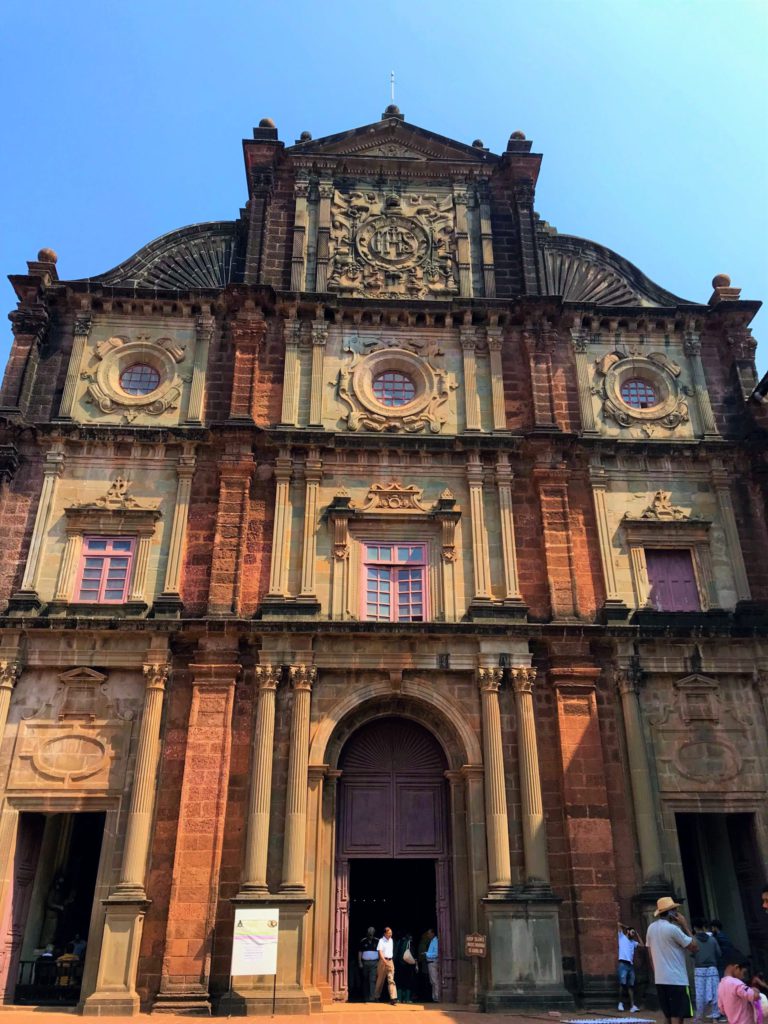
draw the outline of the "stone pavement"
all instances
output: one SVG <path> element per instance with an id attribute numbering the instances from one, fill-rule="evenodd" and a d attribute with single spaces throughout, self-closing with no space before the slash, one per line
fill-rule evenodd
<path id="1" fill-rule="evenodd" d="M 323 1024 L 502 1024 L 564 1024 L 572 1020 L 584 1020 L 626 1022 L 639 1018 L 661 1024 L 663 1017 L 657 1012 L 642 1012 L 635 1015 L 577 1010 L 568 1013 L 532 1011 L 503 1014 L 482 1014 L 463 1006 L 411 1004 L 391 1007 L 384 1003 L 373 1006 L 352 1003 L 329 1007 L 320 1015 L 280 1015 L 274 1018 L 266 1017 L 209 1018 L 213 1020 L 254 1021 L 274 1020 L 278 1024 L 318 1024 L 321 1018 Z M 0 1006 L 3 1024 L 74 1024 L 73 1018 L 80 1019 L 74 1012 L 47 1007 L 25 1007 Z M 125 1024 L 129 1021 L 146 1024 L 189 1024 L 191 1017 L 166 1014 L 155 1015 L 141 1014 L 133 1018 L 106 1016 L 97 1019 L 104 1024 Z"/>

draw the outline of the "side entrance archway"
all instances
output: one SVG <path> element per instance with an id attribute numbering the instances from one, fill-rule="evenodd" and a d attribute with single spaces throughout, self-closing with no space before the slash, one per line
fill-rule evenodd
<path id="1" fill-rule="evenodd" d="M 386 925 L 393 927 L 396 938 L 410 932 L 414 939 L 414 952 L 425 929 L 436 926 L 440 943 L 440 961 L 443 1001 L 455 999 L 455 953 L 451 907 L 451 845 L 445 772 L 448 766 L 441 746 L 426 728 L 405 718 L 386 717 L 363 726 L 352 735 L 343 748 L 338 763 L 341 773 L 338 803 L 335 920 L 332 957 L 334 999 L 348 999 L 358 993 L 357 948 L 368 926 L 373 926 L 379 936 Z"/>

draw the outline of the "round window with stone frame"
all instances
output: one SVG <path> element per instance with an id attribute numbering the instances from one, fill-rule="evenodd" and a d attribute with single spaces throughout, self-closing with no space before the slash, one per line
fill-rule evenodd
<path id="1" fill-rule="evenodd" d="M 114 338 L 103 344 L 101 360 L 96 371 L 94 385 L 89 389 L 104 413 L 120 409 L 138 413 L 145 412 L 151 415 L 159 415 L 177 401 L 180 394 L 179 379 L 176 362 L 171 354 L 159 343 L 148 343 L 144 341 L 125 341 L 119 338 Z M 131 386 L 135 376 L 136 390 L 123 386 L 124 379 Z M 150 391 L 144 391 L 143 387 L 154 381 L 156 386 Z"/>
<path id="2" fill-rule="evenodd" d="M 625 403 L 636 410 L 655 408 L 658 403 L 656 390 L 652 383 L 642 377 L 630 377 L 623 381 L 620 388 L 620 394 Z"/>
<path id="3" fill-rule="evenodd" d="M 688 408 L 682 388 L 677 378 L 681 370 L 663 354 L 650 352 L 648 356 L 627 356 L 617 359 L 606 372 L 604 381 L 605 393 L 604 412 L 622 426 L 630 426 L 634 424 L 660 425 L 670 430 L 689 419 Z M 625 397 L 625 389 L 628 397 L 632 397 L 632 382 L 642 382 L 644 386 L 643 394 L 647 397 L 653 394 L 656 400 L 654 405 L 630 404 Z"/>
<path id="4" fill-rule="evenodd" d="M 356 368 L 354 378 L 354 390 L 359 401 L 372 412 L 387 417 L 416 415 L 426 408 L 436 391 L 435 375 L 427 363 L 422 359 L 404 349 L 391 348 L 372 353 L 364 358 Z"/>

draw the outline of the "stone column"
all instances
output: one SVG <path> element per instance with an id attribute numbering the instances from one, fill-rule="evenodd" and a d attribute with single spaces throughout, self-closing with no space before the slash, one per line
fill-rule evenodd
<path id="1" fill-rule="evenodd" d="M 494 259 L 489 188 L 486 181 L 481 181 L 479 186 L 480 224 L 483 268 L 484 290 L 485 297 L 492 298 L 496 296 Z"/>
<path id="2" fill-rule="evenodd" d="M 22 668 L 20 661 L 0 661 L 0 743 L 1 745 L 7 720 L 12 694 L 16 684 L 21 674 Z"/>
<path id="3" fill-rule="evenodd" d="M 201 663 L 188 665 L 193 680 L 180 800 L 178 834 L 175 847 L 160 986 L 152 1010 L 159 1012 L 210 1015 L 209 989 L 213 935 L 220 890 L 220 868 L 226 813 L 235 684 L 241 667 L 232 660 L 238 655 L 222 641 L 222 650 L 211 637 L 209 645 L 200 652 Z"/>
<path id="4" fill-rule="evenodd" d="M 205 395 L 205 385 L 210 345 L 213 335 L 215 324 L 214 318 L 210 316 L 198 316 L 196 323 L 196 344 L 186 421 L 190 424 L 202 424 L 204 415 Z"/>
<path id="5" fill-rule="evenodd" d="M 466 423 L 464 428 L 468 431 L 480 431 L 480 412 L 477 388 L 476 347 L 476 329 L 470 326 L 465 326 L 460 329 L 460 339 L 463 357 L 463 363 L 465 414 Z"/>
<path id="6" fill-rule="evenodd" d="M 328 334 L 328 324 L 323 320 L 316 319 L 312 323 L 312 355 L 309 426 L 322 426 L 323 400 L 324 358 L 325 350 Z"/>
<path id="7" fill-rule="evenodd" d="M 589 435 L 598 433 L 594 413 L 589 372 L 588 345 L 588 332 L 582 328 L 573 328 L 571 332 L 574 350 L 577 375 L 577 381 L 582 427 L 582 433 Z"/>
<path id="8" fill-rule="evenodd" d="M 701 341 L 699 335 L 689 323 L 686 327 L 684 342 L 684 352 L 688 356 L 694 395 L 698 408 L 702 426 L 704 439 L 720 438 L 710 400 L 701 356 Z"/>
<path id="9" fill-rule="evenodd" d="M 468 191 L 465 187 L 454 185 L 453 191 L 456 215 L 456 236 L 457 258 L 459 274 L 459 295 L 468 297 L 472 296 L 472 274 L 467 207 L 469 200 Z"/>
<path id="10" fill-rule="evenodd" d="M 496 432 L 508 430 L 506 415 L 504 389 L 502 357 L 501 358 L 503 328 L 496 326 L 491 326 L 486 329 L 491 380 L 493 423 L 493 430 Z"/>
<path id="11" fill-rule="evenodd" d="M 42 552 L 47 537 L 49 522 L 54 503 L 58 482 L 64 470 L 65 456 L 61 446 L 57 444 L 46 456 L 43 468 L 43 480 L 21 588 L 10 598 L 9 610 L 24 612 L 39 610 L 41 606 L 37 593 L 37 584 Z"/>
<path id="12" fill-rule="evenodd" d="M 712 482 L 717 498 L 720 515 L 720 520 L 725 537 L 729 560 L 734 579 L 738 601 L 749 601 L 751 596 L 741 543 L 735 516 L 728 472 L 721 462 L 713 460 L 711 475 Z"/>
<path id="13" fill-rule="evenodd" d="M 70 357 L 68 369 L 59 409 L 59 419 L 72 419 L 72 412 L 81 370 L 83 356 L 92 324 L 91 315 L 76 315 L 74 323 L 73 344 Z"/>
<path id="14" fill-rule="evenodd" d="M 499 702 L 498 696 L 502 675 L 502 668 L 480 667 L 477 674 L 481 697 L 486 819 L 488 851 L 489 893 L 507 891 L 511 885 L 511 868 L 506 795 Z"/>
<path id="15" fill-rule="evenodd" d="M 519 587 L 518 571 L 512 499 L 512 485 L 513 475 L 508 456 L 504 451 L 497 456 L 496 477 L 499 500 L 502 546 L 505 586 L 504 604 L 524 606 Z"/>
<path id="16" fill-rule="evenodd" d="M 315 291 L 321 293 L 327 291 L 327 281 L 329 258 L 330 258 L 329 245 L 331 225 L 331 203 L 334 192 L 334 187 L 332 181 L 321 181 L 318 186 L 319 198 L 317 252 L 317 269 Z"/>
<path id="17" fill-rule="evenodd" d="M 252 778 L 247 826 L 246 849 L 242 880 L 238 899 L 267 893 L 267 869 L 274 745 L 276 690 L 280 675 L 280 667 L 266 664 L 255 668 L 255 676 L 259 693 L 253 747 Z"/>
<path id="18" fill-rule="evenodd" d="M 288 595 L 289 547 L 290 543 L 292 510 L 290 491 L 292 472 L 292 463 L 290 449 L 281 449 L 275 461 L 275 471 L 276 489 L 270 573 L 269 597 L 284 597 Z"/>
<path id="19" fill-rule="evenodd" d="M 146 577 L 149 559 L 150 544 L 154 529 L 154 524 L 151 530 L 143 530 L 137 537 L 136 551 L 128 595 L 128 603 L 143 603 L 145 599 Z"/>
<path id="20" fill-rule="evenodd" d="M 309 190 L 309 173 L 303 169 L 296 172 L 296 180 L 294 186 L 295 206 L 290 289 L 295 292 L 305 291 L 305 278 L 307 235 L 307 210 Z"/>
<path id="21" fill-rule="evenodd" d="M 316 603 L 316 539 L 318 520 L 318 504 L 319 488 L 322 475 L 322 464 L 317 449 L 310 448 L 304 465 L 305 487 L 305 501 L 302 558 L 302 573 L 299 599 Z"/>
<path id="22" fill-rule="evenodd" d="M 491 601 L 492 595 L 490 565 L 487 531 L 485 523 L 483 493 L 483 478 L 484 472 L 479 453 L 471 450 L 468 455 L 467 475 L 470 498 L 470 508 L 474 578 L 474 600 Z"/>
<path id="23" fill-rule="evenodd" d="M 83 535 L 80 531 L 74 532 L 68 531 L 67 540 L 58 575 L 54 596 L 54 602 L 64 604 L 73 600 L 73 582 L 75 567 L 81 555 Z"/>
<path id="24" fill-rule="evenodd" d="M 281 425 L 288 426 L 297 425 L 299 392 L 300 382 L 299 349 L 301 338 L 301 321 L 295 318 L 291 318 L 284 321 L 283 334 L 285 353 L 282 400 Z"/>
<path id="25" fill-rule="evenodd" d="M 140 1002 L 136 987 L 136 974 L 145 912 L 149 904 L 146 897 L 145 880 L 156 794 L 157 772 L 160 749 L 160 731 L 165 687 L 170 669 L 170 665 L 161 663 L 144 665 L 146 687 L 136 757 L 135 772 L 127 821 L 119 881 L 106 901 L 106 913 L 95 990 L 84 1003 L 83 1015 L 133 1015 L 139 1012 Z"/>
<path id="26" fill-rule="evenodd" d="M 520 785 L 522 812 L 522 829 L 525 865 L 525 887 L 549 890 L 549 871 L 545 820 L 543 809 L 536 728 L 533 704 L 533 688 L 537 671 L 530 667 L 516 667 L 510 673 L 515 696 L 518 732 Z"/>
<path id="27" fill-rule="evenodd" d="M 629 611 L 618 590 L 614 560 L 614 549 L 607 509 L 606 497 L 608 486 L 607 473 L 600 463 L 600 456 L 593 456 L 589 471 L 595 513 L 606 594 L 604 609 L 609 618 L 626 618 Z"/>
<path id="28" fill-rule="evenodd" d="M 638 845 L 644 889 L 662 889 L 666 892 L 670 891 L 669 883 L 664 879 L 663 857 L 651 777 L 651 765 L 644 736 L 637 673 L 625 669 L 616 672 L 616 683 L 622 706 Z"/>
<path id="29" fill-rule="evenodd" d="M 291 722 L 282 877 L 281 892 L 305 892 L 305 867 L 307 812 L 310 705 L 312 686 L 316 678 L 316 669 L 309 666 L 299 665 L 289 667 L 289 676 L 294 695 Z"/>
<path id="30" fill-rule="evenodd" d="M 196 462 L 196 458 L 193 445 L 184 445 L 176 467 L 177 477 L 177 493 L 174 507 L 163 591 L 159 600 L 155 604 L 155 611 L 175 611 L 178 615 L 182 608 L 180 591 L 181 575 L 192 485 Z"/>

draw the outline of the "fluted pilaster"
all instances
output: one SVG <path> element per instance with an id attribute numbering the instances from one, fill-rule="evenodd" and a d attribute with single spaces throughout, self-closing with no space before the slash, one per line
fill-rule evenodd
<path id="1" fill-rule="evenodd" d="M 299 665 L 289 667 L 289 676 L 294 695 L 291 723 L 286 807 L 286 814 L 281 891 L 303 891 L 305 887 L 306 826 L 308 782 L 309 734 L 311 692 L 317 670 L 312 667 Z"/>
<path id="2" fill-rule="evenodd" d="M 536 729 L 533 705 L 533 687 L 537 671 L 530 667 L 517 667 L 510 672 L 515 696 L 518 733 L 518 750 L 522 815 L 522 830 L 525 865 L 525 880 L 527 885 L 549 885 L 549 872 L 545 823 L 542 798 Z"/>
<path id="3" fill-rule="evenodd" d="M 481 696 L 485 797 L 488 854 L 489 892 L 500 891 L 510 888 L 511 883 L 510 853 L 500 713 L 498 696 L 502 675 L 502 669 L 481 667 L 476 674 Z"/>
<path id="4" fill-rule="evenodd" d="M 274 743 L 276 690 L 280 673 L 280 667 L 267 664 L 256 667 L 255 674 L 259 693 L 253 747 L 252 783 L 250 796 L 244 869 L 240 896 L 267 892 L 267 868 Z"/>

